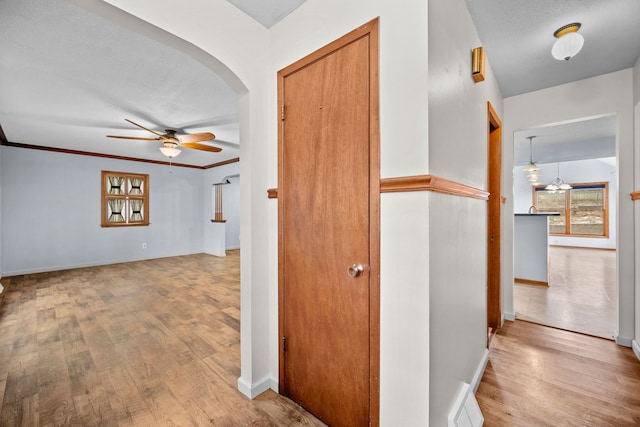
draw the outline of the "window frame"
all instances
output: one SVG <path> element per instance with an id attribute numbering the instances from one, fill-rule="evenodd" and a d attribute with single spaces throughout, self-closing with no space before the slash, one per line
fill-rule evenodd
<path id="1" fill-rule="evenodd" d="M 101 227 L 109 228 L 120 227 L 145 226 L 149 226 L 149 174 L 144 174 L 123 172 L 109 171 L 102 170 L 101 175 Z M 116 177 L 123 178 L 125 184 L 131 179 L 138 179 L 142 180 L 141 186 L 142 190 L 142 195 L 131 194 L 126 184 L 122 194 L 109 194 L 110 187 L 109 177 Z M 109 200 L 124 200 L 122 212 L 126 213 L 123 215 L 124 221 L 120 222 L 109 221 Z M 141 201 L 144 213 L 141 220 L 136 220 L 131 218 L 130 209 L 130 204 L 134 201 Z"/>
<path id="2" fill-rule="evenodd" d="M 532 195 L 533 205 L 537 213 L 550 212 L 557 212 L 553 210 L 538 209 L 538 204 L 537 193 L 540 191 L 565 191 L 565 207 L 564 211 L 565 217 L 565 233 L 561 233 L 549 232 L 549 235 L 563 237 L 599 238 L 609 238 L 609 195 L 608 182 L 587 182 L 585 183 L 571 183 L 571 190 L 545 190 L 546 185 L 540 185 L 532 186 Z M 602 188 L 604 193 L 603 196 L 603 234 L 599 235 L 591 234 L 571 233 L 571 191 L 577 189 L 584 189 L 587 188 Z"/>

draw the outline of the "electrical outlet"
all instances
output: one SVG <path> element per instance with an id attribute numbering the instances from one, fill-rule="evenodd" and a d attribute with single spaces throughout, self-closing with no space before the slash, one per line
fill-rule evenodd
<path id="1" fill-rule="evenodd" d="M 146 243 L 142 243 L 142 248 L 145 249 L 147 248 L 147 243 L 145 242 Z"/>

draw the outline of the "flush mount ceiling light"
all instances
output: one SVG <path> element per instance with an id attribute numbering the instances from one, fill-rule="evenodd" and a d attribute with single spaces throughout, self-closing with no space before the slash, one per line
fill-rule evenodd
<path id="1" fill-rule="evenodd" d="M 532 140 L 536 136 L 530 136 L 526 138 L 529 139 L 530 145 L 530 163 L 522 169 L 527 173 L 527 178 L 531 185 L 536 185 L 540 183 L 539 178 L 539 173 L 538 175 L 539 168 L 532 160 Z"/>
<path id="2" fill-rule="evenodd" d="M 544 188 L 547 190 L 555 191 L 560 190 L 569 190 L 573 187 L 572 186 L 564 182 L 559 176 L 559 163 L 557 163 L 557 178 L 550 183 Z"/>
<path id="3" fill-rule="evenodd" d="M 577 54 L 582 49 L 584 42 L 582 35 L 577 32 L 581 28 L 581 23 L 573 23 L 564 26 L 555 31 L 554 35 L 557 39 L 553 45 L 552 52 L 553 57 L 558 60 L 565 60 L 567 61 Z"/>
<path id="4" fill-rule="evenodd" d="M 181 150 L 177 148 L 178 144 L 170 141 L 164 141 L 163 146 L 159 148 L 163 155 L 164 155 L 170 158 L 170 159 L 177 156 L 181 153 Z"/>

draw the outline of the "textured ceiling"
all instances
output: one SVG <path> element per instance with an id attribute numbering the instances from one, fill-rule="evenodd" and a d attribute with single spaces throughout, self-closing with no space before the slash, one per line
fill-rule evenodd
<path id="1" fill-rule="evenodd" d="M 640 0 L 467 0 L 467 5 L 504 98 L 555 86 L 633 67 L 640 54 Z M 516 132 L 514 136 L 514 162 L 518 165 L 527 163 L 529 158 L 529 145 L 527 137 L 534 135 L 534 161 L 543 163 L 615 156 L 615 116 L 593 120 L 586 120 L 555 126 L 548 126 Z M 579 21 L 582 25 L 579 31 L 585 39 L 583 49 L 569 61 L 558 61 L 551 56 L 551 48 L 555 40 L 553 32 L 562 26 Z"/>
<path id="2" fill-rule="evenodd" d="M 467 5 L 504 97 L 516 95 L 633 67 L 636 60 L 640 55 L 640 0 L 467 0 Z M 582 25 L 579 31 L 585 39 L 583 50 L 568 61 L 558 61 L 551 56 L 551 48 L 555 40 L 553 32 L 563 25 L 579 21 Z"/>
<path id="3" fill-rule="evenodd" d="M 46 146 L 162 161 L 167 160 L 159 151 L 160 142 L 124 140 L 106 138 L 106 134 L 142 137 L 154 136 L 125 122 L 126 117 L 161 134 L 168 128 L 184 132 L 213 132 L 218 138 L 210 144 L 223 148 L 223 152 L 215 153 L 184 149 L 174 162 L 203 166 L 234 158 L 239 156 L 236 94 L 219 76 L 192 57 L 63 0 L 3 0 L 0 5 L 0 123 L 8 140 L 17 143 Z"/>
<path id="4" fill-rule="evenodd" d="M 539 164 L 586 159 L 607 158 L 616 156 L 615 144 L 616 124 L 616 115 L 603 117 L 550 126 L 545 126 L 514 132 L 514 165 L 524 165 L 529 162 L 530 150 L 529 137 L 533 136 L 531 145 L 534 162 Z"/>
<path id="5" fill-rule="evenodd" d="M 1 0 L 0 5 L 0 123 L 9 142 L 46 146 L 162 161 L 167 159 L 159 153 L 157 142 L 107 139 L 106 134 L 145 137 L 149 134 L 123 121 L 128 118 L 158 132 L 171 128 L 186 132 L 213 132 L 217 137 L 213 144 L 224 149 L 219 154 L 186 149 L 175 161 L 189 165 L 206 166 L 239 156 L 237 95 L 213 70 L 165 41 L 172 36 L 140 20 L 125 26 L 123 13 L 97 14 L 76 5 L 87 3 L 67 0 Z M 631 67 L 640 54 L 640 0 L 467 0 L 467 4 L 504 96 L 510 96 Z M 227 0 L 269 28 L 301 5 L 304 0 Z M 581 21 L 585 44 L 582 52 L 568 62 L 553 59 L 550 53 L 554 29 L 573 21 Z M 554 127 L 542 130 L 537 143 L 554 140 Z M 516 134 L 516 157 L 519 144 L 527 144 L 527 131 Z M 572 134 L 582 134 L 586 122 L 573 124 Z M 596 121 L 608 130 L 610 140 L 616 129 Z M 586 135 L 585 140 L 599 139 Z M 595 128 L 585 128 L 594 134 Z"/>
<path id="6" fill-rule="evenodd" d="M 226 0 L 230 3 L 234 5 L 260 23 L 268 29 L 281 20 L 307 0 Z"/>

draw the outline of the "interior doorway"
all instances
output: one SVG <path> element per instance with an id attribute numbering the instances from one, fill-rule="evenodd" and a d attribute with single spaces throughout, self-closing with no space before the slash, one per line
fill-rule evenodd
<path id="1" fill-rule="evenodd" d="M 617 200 L 616 117 L 614 115 L 577 121 L 560 125 L 537 127 L 514 133 L 514 213 L 519 214 L 532 214 L 557 211 L 549 220 L 549 233 L 547 237 L 548 265 L 548 285 L 514 283 L 514 309 L 516 318 L 613 340 L 618 319 L 617 306 L 618 301 L 616 275 L 617 253 Z M 538 167 L 539 182 L 531 183 L 522 167 L 533 163 Z M 570 187 L 564 190 L 548 187 L 552 181 L 563 182 Z"/>
<path id="2" fill-rule="evenodd" d="M 487 105 L 488 151 L 488 187 L 489 197 L 488 201 L 487 282 L 487 323 L 488 331 L 487 346 L 489 346 L 491 337 L 502 325 L 501 276 L 501 227 L 502 217 L 501 212 L 502 198 L 501 194 L 502 182 L 502 122 L 489 101 Z"/>
<path id="3" fill-rule="evenodd" d="M 612 250 L 561 246 L 550 246 L 549 251 L 550 287 L 516 284 L 514 291 L 515 305 L 518 319 L 524 320 L 612 340 L 616 325 L 617 303 L 616 280 L 616 252 Z"/>

